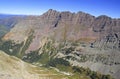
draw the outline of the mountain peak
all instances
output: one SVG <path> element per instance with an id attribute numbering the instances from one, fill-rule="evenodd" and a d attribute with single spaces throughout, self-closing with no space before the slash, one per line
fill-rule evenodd
<path id="1" fill-rule="evenodd" d="M 68 11 L 64 11 L 60 12 L 52 9 L 49 9 L 47 12 L 40 16 L 28 16 L 28 18 L 24 20 L 17 23 L 10 31 L 10 32 L 5 35 L 2 40 L 7 41 L 12 40 L 11 42 L 3 43 L 2 47 L 0 48 L 4 48 L 3 50 L 8 52 L 11 56 L 11 54 L 18 56 L 18 55 L 23 59 L 29 59 L 26 61 L 33 61 L 34 58 L 36 62 L 37 61 L 40 62 L 42 57 L 42 56 L 49 59 L 48 60 L 44 62 L 48 62 L 51 58 L 59 57 L 64 58 L 68 61 L 73 65 L 75 65 L 79 66 L 85 62 L 85 66 L 96 71 L 100 71 L 102 73 L 109 73 L 113 75 L 115 74 L 115 77 L 117 77 L 116 74 L 118 72 L 116 68 L 119 67 L 116 65 L 120 65 L 119 59 L 120 53 L 119 55 L 120 43 L 120 20 L 115 20 L 107 16 L 103 15 L 99 16 L 100 17 L 95 17 L 87 13 L 82 12 L 74 13 Z M 92 63 L 93 63 L 92 67 L 88 65 Z M 16 44 L 16 45 L 11 44 L 12 42 Z M 8 45 L 12 45 L 9 48 Z M 119 79 L 120 77 L 119 77 L 115 79 Z M 100 67 L 97 66 L 100 64 Z M 94 68 L 94 67 L 98 67 L 99 68 Z M 6 47 L 6 48 L 3 47 L 7 46 Z M 113 70 L 110 69 L 113 68 Z M 18 52 L 17 54 L 15 53 Z M 89 64 L 87 63 L 90 62 Z M 75 64 L 78 63 L 80 64 Z"/>
<path id="2" fill-rule="evenodd" d="M 96 18 L 105 18 L 112 19 L 112 18 L 106 15 L 101 15 Z"/>
<path id="3" fill-rule="evenodd" d="M 45 13 L 53 13 L 58 12 L 58 11 L 51 9 L 50 9 Z"/>
<path id="4" fill-rule="evenodd" d="M 55 11 L 57 10 L 51 9 L 47 10 L 50 11 Z"/>

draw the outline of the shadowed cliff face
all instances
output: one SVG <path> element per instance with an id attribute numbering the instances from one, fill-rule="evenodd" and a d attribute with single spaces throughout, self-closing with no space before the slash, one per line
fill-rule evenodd
<path id="1" fill-rule="evenodd" d="M 73 13 L 72 13 L 68 11 L 64 12 L 59 12 L 51 9 L 47 11 L 47 12 L 40 16 L 29 16 L 25 19 L 17 23 L 14 28 L 11 29 L 10 32 L 5 35 L 2 39 L 4 41 L 11 40 L 17 44 L 21 44 L 21 48 L 19 50 L 19 54 L 26 55 L 32 52 L 37 52 L 38 59 L 39 61 L 35 60 L 40 63 L 41 59 L 42 58 L 48 61 L 45 56 L 53 58 L 62 58 L 68 61 L 73 65 L 78 66 L 88 67 L 93 70 L 98 71 L 105 74 L 110 74 L 116 78 L 116 79 L 120 79 L 119 78 L 118 74 L 120 70 L 120 64 L 119 60 L 120 54 L 120 19 L 113 19 L 109 17 L 104 15 L 97 17 L 91 15 L 83 12 Z M 39 58 L 39 54 L 40 56 L 41 58 Z M 28 57 L 28 61 L 30 61 L 29 59 Z M 13 48 L 15 48 L 14 45 Z M 33 55 L 36 56 L 36 55 L 37 54 Z M 21 57 L 24 58 L 24 57 L 25 56 Z M 42 54 L 44 53 L 45 55 Z"/>

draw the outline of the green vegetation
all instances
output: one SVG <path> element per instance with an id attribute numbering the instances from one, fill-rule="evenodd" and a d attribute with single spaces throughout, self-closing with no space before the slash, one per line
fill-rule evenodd
<path id="1" fill-rule="evenodd" d="M 75 49 L 74 47 L 70 46 L 71 47 L 63 48 L 62 51 L 65 52 L 63 53 L 67 55 L 73 52 Z"/>
<path id="2" fill-rule="evenodd" d="M 23 41 L 26 43 L 22 44 L 25 46 L 23 46 L 21 51 L 19 51 L 19 55 L 21 59 L 24 55 L 26 50 L 27 50 L 31 43 L 34 37 L 33 34 L 35 32 L 31 30 L 28 37 L 26 41 Z"/>
<path id="3" fill-rule="evenodd" d="M 26 79 L 61 79 L 65 78 L 63 79 L 68 79 L 68 76 L 65 75 L 58 72 L 53 69 L 42 67 L 40 67 L 34 66 L 28 63 L 24 62 L 17 58 L 13 56 L 10 56 L 6 54 L 2 51 L 0 51 L 0 71 L 1 71 L 0 75 L 0 79 L 19 79 L 23 78 Z"/>
<path id="4" fill-rule="evenodd" d="M 33 38 L 33 31 L 32 31 L 29 36 L 25 43 L 24 42 L 20 43 L 15 43 L 15 42 L 11 40 L 3 41 L 4 40 L 0 39 L 0 50 L 4 51 L 5 52 L 10 55 L 16 56 L 22 59 L 23 55 L 24 57 L 25 52 L 31 43 Z"/>
<path id="5" fill-rule="evenodd" d="M 7 41 L 2 41 L 1 39 L 0 46 L 0 50 L 4 51 L 5 52 L 10 55 L 13 55 L 19 57 L 18 53 L 20 49 L 20 48 L 23 44 L 24 43 L 18 44 L 16 44 L 12 41 L 11 40 Z"/>
<path id="6" fill-rule="evenodd" d="M 42 63 L 40 64 L 45 64 L 49 62 L 47 61 L 49 61 L 56 55 L 57 51 L 57 49 L 53 46 L 53 42 L 49 40 L 49 41 L 45 43 L 45 45 L 41 48 L 37 49 L 39 50 L 31 51 L 30 53 L 26 54 L 24 58 L 22 59 L 24 60 L 32 63 L 37 62 Z M 41 52 L 41 54 L 38 53 Z"/>
<path id="7" fill-rule="evenodd" d="M 9 30 L 8 28 L 2 25 L 0 25 L 0 37 L 4 36 Z"/>
<path id="8" fill-rule="evenodd" d="M 31 63 L 36 62 L 40 59 L 40 57 L 38 53 L 38 50 L 34 51 L 29 51 L 31 52 L 26 55 L 24 55 L 23 60 Z"/>
<path id="9" fill-rule="evenodd" d="M 94 71 L 92 71 L 88 68 L 86 69 L 81 67 L 73 66 L 72 68 L 74 72 L 75 73 L 79 74 L 83 74 L 90 77 L 90 79 L 114 79 L 109 75 L 104 75 Z"/>
<path id="10" fill-rule="evenodd" d="M 42 64 L 46 64 L 49 60 L 49 54 L 47 53 L 43 53 L 39 55 L 39 50 L 35 50 L 37 51 L 30 51 L 30 53 L 29 53 L 25 55 L 24 54 L 23 60 L 31 63 L 37 63 L 38 62 Z"/>
<path id="11" fill-rule="evenodd" d="M 70 66 L 70 63 L 62 58 L 57 58 L 50 60 L 47 64 L 48 66 L 57 67 L 57 65 L 58 65 Z"/>
<path id="12" fill-rule="evenodd" d="M 30 51 L 30 53 L 26 54 L 25 53 L 26 49 L 27 50 L 33 39 L 34 38 L 33 33 L 31 33 L 28 38 L 25 42 L 20 44 L 16 44 L 12 41 L 8 40 L 10 41 L 2 41 L 1 39 L 0 46 L 0 50 L 2 50 L 6 52 L 7 54 L 16 56 L 22 59 L 27 62 L 31 63 L 35 63 L 37 66 L 36 62 L 37 63 L 39 63 L 38 65 L 41 64 L 45 67 L 51 68 L 49 67 L 54 67 L 60 70 L 61 71 L 65 72 L 69 72 L 73 74 L 74 75 L 68 76 L 68 79 L 114 79 L 109 75 L 104 75 L 97 72 L 92 71 L 88 68 L 86 69 L 81 67 L 73 66 L 73 68 L 67 60 L 73 60 L 73 61 L 75 60 L 81 62 L 92 61 L 92 59 L 89 59 L 95 57 L 92 55 L 84 54 L 80 54 L 74 51 L 76 51 L 75 47 L 80 45 L 79 44 L 66 42 L 61 43 L 56 47 L 54 44 L 56 43 L 54 42 L 53 41 L 48 39 L 48 40 L 44 45 L 43 47 L 39 48 L 39 49 L 34 51 Z M 102 60 L 107 60 L 105 59 L 107 58 L 102 55 L 98 55 L 100 57 L 97 57 L 96 61 L 99 62 L 97 61 L 105 62 Z M 57 58 L 57 54 L 60 52 L 64 55 L 65 55 L 65 57 Z M 78 60 L 77 56 L 78 57 L 80 58 Z M 76 55 L 77 57 L 75 57 Z"/>

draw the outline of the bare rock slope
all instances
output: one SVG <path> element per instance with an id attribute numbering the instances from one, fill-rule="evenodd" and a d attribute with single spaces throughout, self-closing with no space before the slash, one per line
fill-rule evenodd
<path id="1" fill-rule="evenodd" d="M 49 57 L 51 54 L 51 52 L 55 53 L 54 57 L 63 58 L 68 61 L 73 65 L 88 67 L 94 71 L 98 71 L 105 74 L 109 74 L 113 75 L 116 79 L 119 79 L 120 65 L 119 59 L 120 55 L 120 19 L 114 19 L 104 15 L 96 17 L 89 14 L 82 12 L 74 13 L 68 12 L 70 11 L 63 12 L 59 12 L 55 10 L 50 9 L 50 10 L 40 16 L 29 16 L 24 20 L 23 20 L 16 24 L 14 28 L 12 28 L 10 32 L 6 34 L 3 38 L 4 42 L 6 40 L 13 40 L 14 42 L 19 44 L 22 43 L 22 46 L 19 52 L 20 53 L 24 54 L 28 54 L 32 51 L 39 51 L 39 56 L 43 53 L 47 52 Z"/>

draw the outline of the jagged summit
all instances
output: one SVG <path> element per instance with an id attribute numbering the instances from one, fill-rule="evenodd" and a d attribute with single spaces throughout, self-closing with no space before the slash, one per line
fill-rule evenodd
<path id="1" fill-rule="evenodd" d="M 78 11 L 78 12 L 70 12 L 70 11 L 58 11 L 53 9 L 49 9 L 47 12 L 44 13 L 69 13 L 69 14 L 87 14 L 90 15 L 89 13 L 86 13 L 82 11 Z M 107 16 L 105 15 L 105 16 Z M 91 15 L 92 16 L 92 15 Z"/>
<path id="2" fill-rule="evenodd" d="M 98 38 L 98 34 L 96 32 L 104 33 L 106 36 L 110 30 L 114 30 L 112 31 L 115 32 L 119 35 L 120 31 L 119 28 L 120 24 L 120 20 L 116 19 L 113 19 L 109 17 L 104 15 L 96 17 L 84 12 L 72 13 L 68 11 L 61 12 L 51 9 L 50 9 L 42 15 L 40 16 L 28 16 L 27 19 L 24 20 L 20 22 L 15 25 L 15 28 L 11 29 L 10 36 L 9 33 L 3 38 L 9 39 L 22 40 L 25 36 L 23 35 L 27 35 L 31 29 L 35 31 L 35 34 L 37 30 L 38 31 L 43 34 L 39 34 L 43 36 L 44 36 L 44 34 L 51 37 L 51 33 L 52 35 L 56 40 L 63 40 L 63 36 L 62 34 L 65 30 L 66 32 L 65 37 L 66 35 L 66 40 L 70 39 L 73 40 L 78 40 L 82 38 L 92 38 L 96 39 Z M 23 34 L 20 34 L 20 38 L 16 37 L 17 36 L 16 34 L 18 33 L 11 35 L 12 32 L 18 32 L 20 31 L 21 33 L 21 30 Z M 56 29 L 52 29 L 55 27 L 57 27 Z M 114 27 L 116 28 L 111 28 Z M 66 27 L 66 31 L 65 29 Z M 103 34 L 102 36 L 104 36 Z"/>
<path id="3" fill-rule="evenodd" d="M 92 43 L 98 40 L 109 40 L 114 39 L 108 36 L 112 34 L 113 37 L 116 37 L 116 34 L 118 38 L 114 38 L 118 42 L 114 41 L 112 46 L 113 48 L 114 46 L 117 48 L 118 48 L 118 44 L 115 44 L 114 42 L 119 43 L 120 37 L 120 20 L 118 19 L 113 19 L 107 16 L 103 15 L 96 17 L 91 15 L 87 13 L 82 12 L 72 13 L 68 11 L 65 11 L 61 12 L 51 9 L 50 9 L 42 15 L 40 16 L 27 16 L 27 18 L 17 23 L 11 30 L 11 31 L 4 36 L 3 40 L 13 40 L 16 42 L 20 42 L 20 43 L 27 40 L 31 32 L 34 37 L 31 44 L 30 45 L 28 49 L 29 50 L 28 52 L 32 50 L 36 50 L 36 49 L 40 48 L 41 44 L 37 42 L 40 42 L 43 38 L 47 38 L 46 37 L 59 42 L 62 41 L 81 41 L 89 43 Z M 107 36 L 109 38 L 106 38 Z"/>
<path id="4" fill-rule="evenodd" d="M 112 20 L 112 18 L 106 15 L 101 15 L 96 18 L 111 18 Z"/>
<path id="5" fill-rule="evenodd" d="M 72 13 L 68 11 L 63 12 L 59 12 L 51 9 L 47 11 L 47 12 L 40 16 L 29 16 L 25 19 L 17 23 L 10 31 L 10 32 L 5 35 L 1 40 L 6 41 L 10 44 L 3 43 L 3 50 L 10 54 L 16 55 L 23 59 L 28 59 L 28 61 L 32 61 L 35 59 L 39 64 L 40 60 L 42 63 L 44 59 L 45 61 L 49 61 L 50 60 L 45 58 L 60 58 L 64 59 L 69 62 L 73 65 L 78 66 L 88 67 L 94 71 L 98 71 L 105 74 L 110 74 L 116 78 L 117 79 L 119 79 L 119 76 L 115 76 L 119 74 L 116 73 L 120 71 L 120 60 L 119 62 L 120 56 L 120 20 L 118 19 L 113 19 L 109 17 L 104 15 L 96 17 L 84 12 Z M 16 46 L 10 46 L 10 50 L 8 46 L 9 45 L 14 45 Z M 4 48 L 6 45 L 8 49 Z M 11 44 L 11 43 L 10 40 L 11 40 L 13 44 Z M 27 58 L 23 58 L 27 56 Z M 38 60 L 36 60 L 37 57 Z M 42 57 L 43 60 L 41 60 Z"/>
<path id="6" fill-rule="evenodd" d="M 96 17 L 95 16 L 85 12 L 81 11 L 76 12 L 64 11 L 58 11 L 53 9 L 50 9 L 44 13 L 63 13 L 76 14 L 84 14 L 94 16 L 96 18 L 102 17 L 106 18 L 110 18 L 113 19 L 109 16 L 105 15 L 100 15 Z M 120 18 L 116 18 L 114 19 L 118 19 Z"/>

